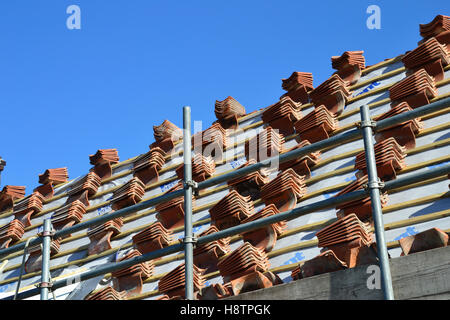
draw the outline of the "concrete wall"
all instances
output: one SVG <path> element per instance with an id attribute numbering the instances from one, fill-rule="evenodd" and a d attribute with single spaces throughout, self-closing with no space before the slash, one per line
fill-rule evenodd
<path id="1" fill-rule="evenodd" d="M 258 290 L 227 298 L 231 300 L 291 300 L 312 299 L 333 300 L 348 299 L 383 299 L 382 289 L 368 289 L 367 285 L 368 279 L 374 273 L 367 273 L 368 266 L 360 266 L 355 268 L 324 274 L 295 281 L 270 288 Z M 435 249 L 413 254 L 408 256 L 391 259 L 390 264 L 393 281 L 395 299 L 450 299 L 450 246 L 448 247 Z"/>

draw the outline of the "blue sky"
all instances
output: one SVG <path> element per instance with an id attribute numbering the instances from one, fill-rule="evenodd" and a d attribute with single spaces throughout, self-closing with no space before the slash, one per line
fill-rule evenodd
<path id="1" fill-rule="evenodd" d="M 347 50 L 364 50 L 367 66 L 415 48 L 420 39 L 419 23 L 428 23 L 438 14 L 450 14 L 448 1 L 242 1 L 232 1 L 70 0 L 5 0 L 0 2 L 0 24 L 2 48 L 0 52 L 0 133 L 0 156 L 7 161 L 0 184 L 26 185 L 28 195 L 38 184 L 38 175 L 49 168 L 68 167 L 70 179 L 87 173 L 90 167 L 88 156 L 101 148 L 117 148 L 121 161 L 147 151 L 154 139 L 152 127 L 167 119 L 182 127 L 182 105 L 191 105 L 193 120 L 202 120 L 206 129 L 214 120 L 214 102 L 232 95 L 250 112 L 274 103 L 284 92 L 281 88 L 281 78 L 287 77 L 294 71 L 312 72 L 316 87 L 333 73 L 330 58 Z M 81 8 L 81 30 L 68 30 L 66 7 L 74 4 Z M 367 7 L 374 4 L 381 8 L 381 30 L 366 28 Z"/>

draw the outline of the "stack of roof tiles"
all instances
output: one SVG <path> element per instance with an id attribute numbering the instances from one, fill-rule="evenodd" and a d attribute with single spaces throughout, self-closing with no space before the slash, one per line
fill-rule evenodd
<path id="1" fill-rule="evenodd" d="M 27 197 L 15 203 L 13 209 L 13 213 L 16 219 L 23 223 L 25 227 L 31 226 L 31 217 L 35 214 L 41 211 L 43 207 L 43 202 L 44 198 L 40 193 L 36 192 Z"/>
<path id="2" fill-rule="evenodd" d="M 441 15 L 437 15 L 432 21 L 426 24 L 420 24 L 419 26 L 420 30 L 420 34 L 425 40 L 431 37 L 435 37 L 443 33 L 450 31 L 450 18 L 449 16 Z"/>
<path id="3" fill-rule="evenodd" d="M 263 249 L 257 248 L 246 242 L 235 250 L 221 258 L 218 263 L 217 266 L 222 277 L 223 277 L 224 283 L 234 280 L 251 273 L 258 272 L 266 272 L 270 267 L 270 263 L 267 255 Z"/>
<path id="4" fill-rule="evenodd" d="M 298 175 L 305 176 L 305 178 L 309 178 L 311 175 L 311 168 L 315 165 L 320 161 L 320 151 L 316 151 L 318 152 L 313 152 L 285 162 L 280 164 L 279 169 L 283 171 L 291 167 Z M 300 149 L 311 144 L 308 140 L 304 140 L 285 151 L 286 153 L 297 149 Z"/>
<path id="5" fill-rule="evenodd" d="M 341 260 L 336 256 L 332 250 L 326 250 L 315 257 L 300 264 L 292 270 L 291 274 L 291 278 L 294 280 L 302 279 L 316 275 L 332 272 L 345 269 L 347 266 L 345 262 Z"/>
<path id="6" fill-rule="evenodd" d="M 361 75 L 361 70 L 365 68 L 365 59 L 363 55 L 364 51 L 346 51 L 340 56 L 334 56 L 331 58 L 332 64 L 333 69 L 337 70 L 337 75 L 344 81 L 349 85 L 356 83 L 359 79 Z"/>
<path id="7" fill-rule="evenodd" d="M 269 175 L 270 173 L 268 168 L 262 168 L 260 169 L 233 179 L 227 182 L 229 186 L 237 191 L 244 196 L 250 196 L 253 200 L 260 197 L 260 188 L 269 181 Z M 237 170 L 246 167 L 250 165 L 256 164 L 256 159 L 251 159 L 246 162 L 237 168 Z"/>
<path id="8" fill-rule="evenodd" d="M 432 228 L 425 231 L 398 240 L 402 250 L 402 256 L 423 251 L 441 247 L 445 247 L 449 245 L 449 235 L 442 230 L 438 228 Z"/>
<path id="9" fill-rule="evenodd" d="M 228 144 L 227 131 L 218 123 L 214 123 L 212 126 L 205 130 L 197 133 L 192 136 L 192 142 L 195 152 L 200 153 L 207 156 L 211 156 L 215 161 L 219 161 L 223 160 L 223 150 L 227 148 Z"/>
<path id="10" fill-rule="evenodd" d="M 14 219 L 8 223 L 0 228 L 0 248 L 7 248 L 12 244 L 20 240 L 22 237 L 24 233 L 24 226 L 19 220 L 15 219 Z"/>
<path id="11" fill-rule="evenodd" d="M 23 186 L 16 186 L 6 185 L 6 187 L 5 185 L 0 193 L 0 211 L 5 211 L 13 208 L 14 202 L 15 201 L 24 197 L 25 195 L 25 187 Z"/>
<path id="12" fill-rule="evenodd" d="M 123 225 L 123 220 L 120 218 L 115 218 L 117 219 L 110 220 L 100 225 L 95 226 L 88 229 L 87 234 L 90 240 L 90 243 L 88 249 L 88 255 L 99 253 L 103 251 L 111 249 L 111 237 L 116 235 L 120 233 L 121 228 Z"/>
<path id="13" fill-rule="evenodd" d="M 378 130 L 375 136 L 375 141 L 380 142 L 388 138 L 393 137 L 395 138 L 397 142 L 407 150 L 416 147 L 415 135 L 419 133 L 423 127 L 423 125 L 419 117 L 411 120 L 388 127 L 381 130 Z M 383 120 L 388 118 L 405 112 L 412 111 L 407 102 L 403 102 L 391 108 L 391 109 L 386 112 L 374 118 L 375 121 Z"/>
<path id="14" fill-rule="evenodd" d="M 308 92 L 313 89 L 313 78 L 312 73 L 302 72 L 293 72 L 291 76 L 286 79 L 282 79 L 282 88 L 288 92 L 279 98 L 290 97 L 293 101 L 298 102 L 304 104 L 309 102 L 309 97 Z"/>
<path id="15" fill-rule="evenodd" d="M 122 269 L 112 272 L 112 277 L 116 278 L 116 287 L 118 291 L 126 293 L 126 297 L 129 297 L 138 294 L 142 293 L 143 281 L 152 276 L 154 271 L 154 263 L 150 260 Z M 118 259 L 117 263 L 118 262 L 131 259 L 142 255 L 138 250 L 132 249 L 131 248 L 125 255 Z"/>
<path id="16" fill-rule="evenodd" d="M 306 194 L 307 190 L 304 178 L 303 176 L 299 176 L 293 169 L 290 168 L 279 173 L 276 178 L 264 185 L 261 189 L 261 198 L 266 205 L 274 204 L 280 212 L 286 211 L 294 208 L 300 198 Z"/>
<path id="17" fill-rule="evenodd" d="M 262 131 L 258 134 L 245 142 L 245 155 L 248 160 L 253 159 L 259 162 L 260 161 L 279 155 L 283 152 L 283 147 L 285 140 L 283 135 L 278 133 L 278 130 L 268 126 Z"/>
<path id="18" fill-rule="evenodd" d="M 319 231 L 315 234 L 318 240 L 318 247 L 323 247 L 327 250 L 332 250 L 339 260 L 344 261 L 347 267 L 352 268 L 357 265 L 365 264 L 371 260 L 375 261 L 376 254 L 372 249 L 374 238 L 373 234 L 370 230 L 370 224 L 361 222 L 355 214 L 351 214 L 339 219 L 335 222 Z"/>
<path id="19" fill-rule="evenodd" d="M 78 223 L 82 220 L 83 216 L 86 212 L 86 207 L 81 201 L 76 200 L 71 203 L 65 205 L 54 212 L 51 218 L 52 226 L 57 230 L 61 230 L 68 227 L 72 226 L 77 223 Z M 65 236 L 69 237 L 70 235 Z"/>
<path id="20" fill-rule="evenodd" d="M 155 142 L 150 145 L 150 149 L 158 147 L 167 152 L 173 149 L 176 142 L 182 140 L 183 136 L 183 131 L 175 125 L 168 120 L 164 120 L 162 124 L 158 126 L 153 126 Z"/>
<path id="21" fill-rule="evenodd" d="M 41 244 L 28 248 L 29 256 L 25 264 L 25 271 L 28 273 L 36 271 L 41 270 L 42 264 L 42 255 Z M 58 253 L 60 248 L 60 240 L 56 239 L 50 242 L 50 257 L 51 257 Z"/>
<path id="22" fill-rule="evenodd" d="M 141 201 L 142 198 L 145 193 L 145 186 L 143 182 L 138 178 L 134 177 L 115 191 L 114 192 L 111 201 L 113 210 L 118 210 L 123 208 L 129 206 L 133 205 Z"/>
<path id="23" fill-rule="evenodd" d="M 254 210 L 254 206 L 252 201 L 249 196 L 245 197 L 240 195 L 236 190 L 232 190 L 224 197 L 211 208 L 209 210 L 212 222 L 219 230 L 221 230 L 235 226 L 241 223 L 242 220 L 253 214 Z"/>
<path id="24" fill-rule="evenodd" d="M 162 224 L 166 228 L 171 230 L 175 228 L 183 225 L 184 221 L 184 197 L 182 196 L 157 204 L 155 207 L 155 209 L 158 213 L 156 217 Z M 166 192 L 169 193 L 179 190 L 183 189 L 183 182 L 181 181 Z M 195 199 L 192 195 L 192 206 L 195 206 Z"/>
<path id="25" fill-rule="evenodd" d="M 185 264 L 183 263 L 161 278 L 158 284 L 158 291 L 167 295 L 171 298 L 178 296 L 185 297 Z M 200 290 L 204 287 L 205 279 L 203 275 L 204 270 L 197 267 L 198 266 L 193 265 L 193 282 L 194 294 Z"/>
<path id="26" fill-rule="evenodd" d="M 117 291 L 113 288 L 109 286 L 102 289 L 92 293 L 87 296 L 84 300 L 125 300 L 126 296 L 126 292 L 119 292 Z"/>
<path id="27" fill-rule="evenodd" d="M 93 155 L 89 155 L 90 163 L 95 167 L 91 169 L 102 179 L 109 178 L 112 174 L 112 169 L 111 165 L 117 163 L 119 160 L 118 151 L 115 149 L 100 149 Z"/>
<path id="28" fill-rule="evenodd" d="M 317 107 L 323 105 L 334 115 L 340 115 L 343 111 L 346 104 L 351 96 L 351 92 L 347 88 L 347 83 L 340 78 L 338 74 L 335 74 L 313 90 L 309 94 L 313 104 Z"/>
<path id="29" fill-rule="evenodd" d="M 89 172 L 87 175 L 75 183 L 72 187 L 68 192 L 68 196 L 73 196 L 82 193 L 86 193 L 87 196 L 91 196 L 96 194 L 98 189 L 101 185 L 101 180 L 99 176 L 94 172 Z"/>
<path id="30" fill-rule="evenodd" d="M 133 175 L 141 180 L 145 185 L 158 181 L 159 177 L 158 172 L 162 167 L 165 163 L 166 152 L 162 149 L 158 147 L 154 147 L 148 152 L 144 154 L 137 157 L 133 164 Z"/>
<path id="31" fill-rule="evenodd" d="M 200 245 L 194 248 L 193 256 L 194 258 L 194 264 L 200 268 L 205 269 L 205 273 L 213 272 L 217 270 L 217 263 L 220 257 L 224 256 L 226 254 L 231 250 L 229 245 L 230 241 L 229 237 L 224 238 Z M 215 225 L 211 225 L 208 229 L 198 235 L 198 237 L 202 237 L 220 231 Z"/>
<path id="32" fill-rule="evenodd" d="M 429 100 L 437 96 L 437 91 L 434 78 L 429 75 L 424 69 L 420 69 L 409 76 L 393 85 L 389 90 L 390 98 L 394 105 L 398 104 L 402 102 L 407 102 L 410 107 L 415 108 L 431 103 Z"/>
<path id="33" fill-rule="evenodd" d="M 37 187 L 34 191 L 41 193 L 46 199 L 52 197 L 54 193 L 53 186 L 59 184 L 67 182 L 68 176 L 67 168 L 57 168 L 53 169 L 47 169 L 43 174 L 39 175 L 39 183 L 43 185 Z"/>
<path id="34" fill-rule="evenodd" d="M 440 81 L 444 79 L 444 71 L 443 67 L 447 66 L 450 61 L 449 53 L 446 46 L 441 44 L 434 38 L 429 39 L 415 49 L 406 54 L 402 59 L 403 62 L 406 68 L 415 71 L 421 68 L 424 68 L 430 76 L 434 77 L 435 81 Z"/>
<path id="35" fill-rule="evenodd" d="M 278 102 L 266 108 L 262 115 L 262 119 L 264 123 L 268 123 L 271 128 L 278 129 L 281 134 L 286 135 L 294 134 L 295 130 L 292 124 L 302 118 L 301 108 L 301 104 L 294 101 L 288 96 L 281 98 Z"/>
<path id="36" fill-rule="evenodd" d="M 55 185 L 67 182 L 69 177 L 68 172 L 66 167 L 63 168 L 47 169 L 43 174 L 39 175 L 39 183 L 42 184 L 53 183 L 51 184 Z"/>
<path id="37" fill-rule="evenodd" d="M 406 157 L 405 148 L 398 144 L 394 137 L 391 137 L 379 142 L 374 145 L 375 158 L 377 169 L 378 177 L 383 180 L 390 180 L 396 178 L 396 171 L 403 169 L 406 165 L 404 159 Z M 360 176 L 368 174 L 367 173 L 365 154 L 365 150 L 357 154 L 355 162 L 355 169 L 362 171 L 356 174 Z"/>
<path id="38" fill-rule="evenodd" d="M 312 143 L 320 141 L 326 139 L 328 139 L 330 134 L 338 128 L 339 124 L 337 117 L 330 112 L 325 106 L 321 105 L 316 108 L 294 124 L 297 133 L 302 140 L 307 140 Z"/>
<path id="39" fill-rule="evenodd" d="M 199 182 L 203 181 L 212 176 L 215 172 L 215 163 L 211 156 L 204 156 L 198 152 L 194 157 L 192 163 L 192 180 Z M 176 173 L 179 179 L 184 179 L 184 164 L 183 164 L 176 168 Z"/>
<path id="40" fill-rule="evenodd" d="M 216 100 L 215 105 L 215 114 L 221 126 L 226 129 L 236 129 L 238 125 L 238 118 L 244 116 L 246 113 L 245 108 L 237 101 L 233 97 L 229 96 L 222 101 Z"/>
<path id="41" fill-rule="evenodd" d="M 132 237 L 133 245 L 138 249 L 140 253 L 145 254 L 157 250 L 161 249 L 170 245 L 171 241 L 173 241 L 172 231 L 167 229 L 159 222 L 154 222 L 143 230 Z"/>
<path id="42" fill-rule="evenodd" d="M 258 229 L 243 233 L 242 235 L 245 242 L 248 242 L 257 248 L 263 249 L 267 252 L 271 251 L 274 247 L 278 236 L 282 234 L 283 231 L 286 227 L 286 221 L 279 221 L 281 222 L 274 223 Z M 240 224 L 243 224 L 268 217 L 279 213 L 278 209 L 276 208 L 274 204 L 270 204 L 262 209 L 256 213 L 244 219 Z"/>
<path id="43" fill-rule="evenodd" d="M 371 199 L 368 195 L 368 197 L 358 200 L 356 200 L 341 204 L 337 205 L 336 208 L 338 211 L 336 214 L 339 219 L 350 214 L 356 214 L 360 221 L 372 221 Z M 351 183 L 334 196 L 336 197 L 358 190 L 362 190 L 368 182 L 368 176 L 364 175 Z M 384 207 L 388 201 L 388 197 L 386 193 L 381 193 L 380 196 L 381 203 L 381 207 Z"/>

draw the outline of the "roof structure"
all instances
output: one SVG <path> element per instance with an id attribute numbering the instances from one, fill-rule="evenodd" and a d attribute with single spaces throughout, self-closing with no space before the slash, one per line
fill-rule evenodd
<path id="1" fill-rule="evenodd" d="M 366 67 L 363 51 L 347 51 L 331 58 L 332 67 L 337 70 L 329 79 L 313 88 L 313 73 L 295 72 L 281 82 L 286 93 L 267 107 L 251 112 L 231 97 L 215 102 L 214 111 L 218 120 L 202 133 L 204 141 L 193 137 L 194 151 L 212 149 L 211 144 L 218 144 L 220 152 L 207 157 L 197 153 L 193 160 L 193 176 L 197 182 L 261 160 L 252 151 L 252 147 L 274 154 L 302 147 L 353 128 L 359 120 L 359 106 L 367 104 L 374 119 L 383 119 L 450 96 L 450 17 L 437 16 L 431 23 L 420 26 L 421 41 L 406 54 Z M 376 260 L 370 202 L 368 198 L 269 226 L 265 228 L 205 245 L 194 252 L 194 285 L 197 299 L 216 299 L 258 288 L 264 288 L 320 273 L 344 269 Z M 93 169 L 85 175 L 69 181 L 66 168 L 49 169 L 37 177 L 41 185 L 25 198 L 24 186 L 5 186 L 0 194 L 0 246 L 5 247 L 25 241 L 42 230 L 43 219 L 51 218 L 57 230 L 88 220 L 180 188 L 183 173 L 182 131 L 167 120 L 154 128 L 156 142 L 133 158 L 121 162 L 116 149 L 99 150 L 88 157 Z M 257 172 L 202 191 L 195 198 L 193 213 L 194 233 L 202 235 L 362 188 L 367 181 L 362 139 L 325 149 L 286 163 L 274 170 Z M 109 262 L 122 261 L 175 243 L 183 237 L 183 205 L 179 198 L 53 241 L 50 264 L 52 280 L 71 277 Z M 450 229 L 450 206 L 448 177 L 444 176 L 382 194 L 382 203 L 389 256 L 394 257 L 434 247 L 415 243 L 432 236 L 434 246 L 447 246 Z M 374 137 L 378 175 L 384 180 L 391 180 L 448 163 L 450 159 L 450 116 L 448 108 L 379 132 Z M 184 296 L 184 260 L 181 252 L 102 276 L 56 290 L 56 299 L 178 299 Z M 0 298 L 13 295 L 17 285 L 23 251 L 0 258 Z M 39 248 L 33 248 L 27 255 L 26 271 L 22 278 L 21 290 L 28 290 L 40 281 Z"/>

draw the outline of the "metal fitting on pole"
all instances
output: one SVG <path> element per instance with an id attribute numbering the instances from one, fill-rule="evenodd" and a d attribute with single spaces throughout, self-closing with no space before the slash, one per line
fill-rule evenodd
<path id="1" fill-rule="evenodd" d="M 371 200 L 371 206 L 374 223 L 376 237 L 376 241 L 381 274 L 382 285 L 384 296 L 386 300 L 394 300 L 394 296 L 388 254 L 384 232 L 384 224 L 380 198 L 380 189 L 384 187 L 384 184 L 378 179 L 373 140 L 373 126 L 375 125 L 370 118 L 369 109 L 367 105 L 363 105 L 360 109 L 361 121 L 360 125 L 363 135 L 366 162 L 368 177 L 367 189 L 369 189 Z"/>
<path id="2" fill-rule="evenodd" d="M 49 288 L 51 288 L 50 277 L 49 265 L 50 257 L 50 250 L 52 233 L 51 226 L 51 219 L 44 219 L 43 232 L 40 234 L 43 239 L 42 244 L 42 266 L 41 281 L 39 285 L 41 290 L 40 295 L 40 300 L 48 300 L 48 296 Z"/>
<path id="3" fill-rule="evenodd" d="M 183 137 L 184 159 L 184 209 L 185 215 L 184 219 L 185 229 L 184 240 L 183 240 L 185 247 L 185 298 L 188 300 L 194 300 L 193 275 L 193 247 L 195 241 L 193 237 L 192 226 L 192 199 L 193 189 L 197 187 L 197 183 L 192 180 L 192 167 L 191 144 L 191 111 L 189 106 L 183 106 L 183 123 L 184 133 Z"/>

